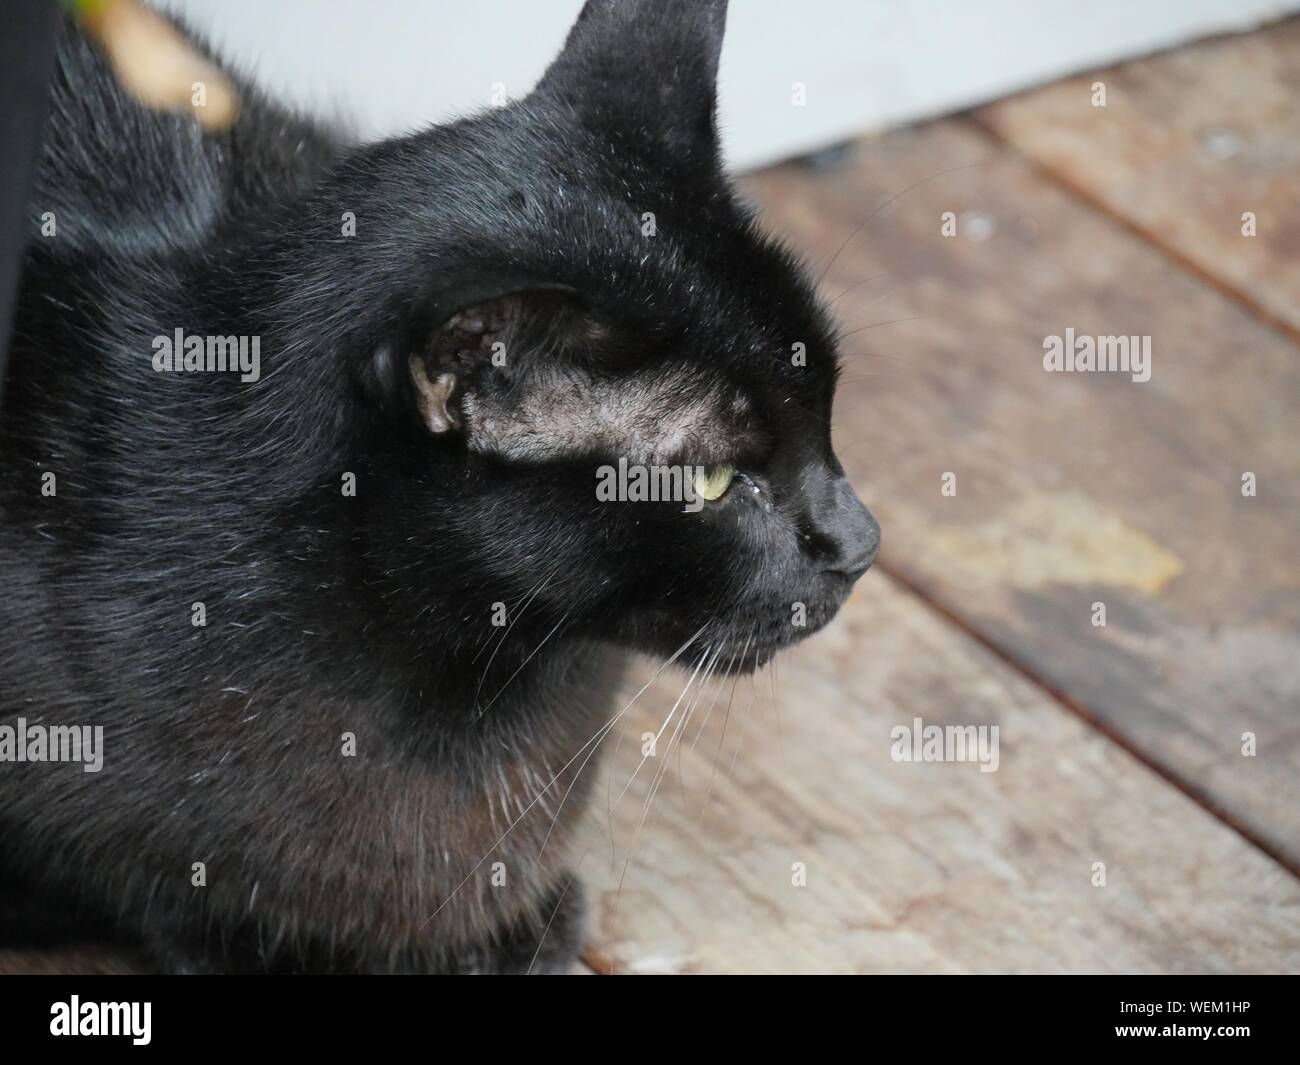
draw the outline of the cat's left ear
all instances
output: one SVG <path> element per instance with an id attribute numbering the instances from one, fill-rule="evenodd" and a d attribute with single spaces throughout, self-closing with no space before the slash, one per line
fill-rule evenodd
<path id="1" fill-rule="evenodd" d="M 728 0 L 588 0 L 557 59 L 552 64 L 535 91 L 538 97 L 558 101 L 572 108 L 586 124 L 598 129 L 615 129 L 623 139 L 630 132 L 679 156 L 716 155 L 716 85 Z"/>

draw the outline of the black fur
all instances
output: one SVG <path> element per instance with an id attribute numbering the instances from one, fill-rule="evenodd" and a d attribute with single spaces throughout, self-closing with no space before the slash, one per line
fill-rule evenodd
<path id="1" fill-rule="evenodd" d="M 826 318 L 792 259 L 758 232 L 721 173 L 713 114 L 725 1 L 591 0 L 545 80 L 526 100 L 414 136 L 352 148 L 245 87 L 239 123 L 221 136 L 135 104 L 75 28 L 63 33 L 0 429 L 0 720 L 104 726 L 104 769 L 0 761 L 0 870 L 29 898 L 103 923 L 148 945 L 158 965 L 179 971 L 561 971 L 581 947 L 581 891 L 566 868 L 565 842 L 584 805 L 588 765 L 539 851 L 575 772 L 610 713 L 623 647 L 748 669 L 829 621 L 874 552 L 877 529 L 844 481 L 828 438 L 836 355 Z M 592 469 L 621 457 L 578 432 L 597 383 L 609 397 L 654 397 L 656 417 L 705 398 L 716 416 L 690 420 L 669 448 L 678 462 L 734 462 L 743 473 L 724 497 L 695 515 L 669 504 L 598 502 Z M 498 411 L 534 399 L 563 447 L 546 459 L 509 458 L 479 444 L 467 417 L 457 432 L 429 432 L 407 366 L 412 353 L 457 376 L 456 401 Z M 184 333 L 260 337 L 261 379 L 220 372 L 156 373 L 152 339 Z M 443 325 L 467 307 L 500 308 L 505 368 Z M 508 605 L 509 630 L 492 627 L 495 603 Z M 791 626 L 793 603 L 806 604 L 807 627 Z M 44 213 L 53 211 L 58 235 L 39 234 Z M 191 883 L 194 862 L 206 863 L 206 887 Z"/>

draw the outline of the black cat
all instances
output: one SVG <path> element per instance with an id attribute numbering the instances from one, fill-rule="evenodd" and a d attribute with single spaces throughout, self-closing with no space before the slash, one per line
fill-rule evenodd
<path id="1" fill-rule="evenodd" d="M 144 943 L 162 968 L 238 971 L 562 971 L 581 947 L 581 889 L 567 873 L 565 844 L 583 808 L 592 752 L 609 732 L 624 649 L 745 672 L 829 621 L 874 556 L 879 530 L 846 482 L 829 442 L 837 353 L 827 316 L 791 256 L 760 233 L 720 169 L 714 95 L 726 0 L 591 0 L 538 88 L 523 101 L 417 135 L 354 148 L 244 88 L 243 115 L 224 135 L 136 105 L 73 26 L 63 29 L 0 428 L 0 725 L 103 727 L 102 768 L 0 759 L 0 868 L 13 891 L 69 915 L 92 918 Z M 601 471 L 619 465 L 681 473 L 676 500 L 610 500 L 596 491 Z"/>

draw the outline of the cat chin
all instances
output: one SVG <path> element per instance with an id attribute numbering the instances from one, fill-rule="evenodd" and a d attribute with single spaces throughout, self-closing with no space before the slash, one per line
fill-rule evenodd
<path id="1" fill-rule="evenodd" d="M 776 656 L 824 628 L 839 610 L 837 605 L 819 610 L 809 609 L 801 624 L 773 621 L 757 624 L 747 615 L 728 621 L 715 619 L 693 630 L 687 630 L 679 623 L 662 619 L 642 624 L 634 631 L 612 641 L 624 648 L 662 660 L 671 660 L 681 668 L 692 671 L 698 666 L 720 675 L 748 675 L 762 669 Z"/>
<path id="2" fill-rule="evenodd" d="M 733 665 L 728 668 L 718 670 L 727 675 L 742 676 L 752 674 L 765 667 L 780 651 L 784 650 L 784 646 L 774 646 L 762 648 L 751 649 Z"/>

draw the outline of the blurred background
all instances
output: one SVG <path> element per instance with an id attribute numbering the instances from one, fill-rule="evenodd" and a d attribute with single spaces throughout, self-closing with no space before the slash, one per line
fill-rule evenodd
<path id="1" fill-rule="evenodd" d="M 1300 9 L 1300 0 L 1035 0 L 889 0 L 731 0 L 721 75 L 721 115 L 728 161 L 737 168 L 749 168 L 810 152 L 848 137 L 969 107 L 1041 82 L 1217 33 L 1247 30 Z M 365 138 L 389 136 L 526 94 L 555 56 L 583 0 L 496 0 L 485 4 L 384 0 L 166 0 L 159 7 L 181 14 L 263 85 L 308 112 L 342 118 Z M 805 85 L 806 103 L 792 107 L 792 85 Z"/>

